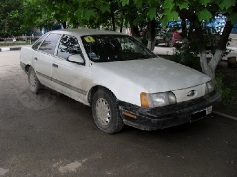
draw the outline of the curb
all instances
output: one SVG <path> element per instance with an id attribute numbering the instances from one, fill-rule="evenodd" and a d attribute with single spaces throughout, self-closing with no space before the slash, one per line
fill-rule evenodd
<path id="1" fill-rule="evenodd" d="M 8 51 L 12 51 L 21 50 L 21 47 L 2 47 L 1 49 L 0 47 L 0 52 Z"/>
<path id="2" fill-rule="evenodd" d="M 231 116 L 217 111 L 213 111 L 214 114 L 228 118 L 233 120 L 237 121 L 237 117 Z"/>

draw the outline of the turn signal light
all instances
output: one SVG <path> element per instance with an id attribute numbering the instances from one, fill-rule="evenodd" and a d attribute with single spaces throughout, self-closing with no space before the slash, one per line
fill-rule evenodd
<path id="1" fill-rule="evenodd" d="M 137 117 L 134 115 L 130 113 L 126 112 L 122 112 L 123 115 L 136 119 Z"/>
<path id="2" fill-rule="evenodd" d="M 149 108 L 149 102 L 147 94 L 144 92 L 143 91 L 140 95 L 141 107 L 145 108 Z"/>

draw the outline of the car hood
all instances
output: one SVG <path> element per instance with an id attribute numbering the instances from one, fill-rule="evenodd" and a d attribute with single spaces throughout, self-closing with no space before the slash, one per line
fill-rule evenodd
<path id="1" fill-rule="evenodd" d="M 159 58 L 146 59 L 126 61 L 122 61 L 102 63 L 96 63 L 96 67 L 100 68 L 99 70 L 108 76 L 114 82 L 118 82 L 129 85 L 131 82 L 136 85 L 143 88 L 150 93 L 179 90 L 181 89 L 188 88 L 202 84 L 210 80 L 210 78 L 202 73 L 190 68 L 180 64 L 158 57 Z"/>

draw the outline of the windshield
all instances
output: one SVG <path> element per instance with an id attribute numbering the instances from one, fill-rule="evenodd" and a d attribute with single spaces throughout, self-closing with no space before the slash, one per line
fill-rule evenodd
<path id="1" fill-rule="evenodd" d="M 104 62 L 119 61 L 123 61 L 141 59 L 145 59 L 157 57 L 139 42 L 133 38 L 129 36 L 123 35 L 91 35 L 89 36 L 82 36 L 81 38 L 89 59 L 95 62 Z"/>

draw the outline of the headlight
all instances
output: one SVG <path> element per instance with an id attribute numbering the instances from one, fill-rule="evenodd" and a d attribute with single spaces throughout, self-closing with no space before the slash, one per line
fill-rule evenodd
<path id="1" fill-rule="evenodd" d="M 177 103 L 176 102 L 176 98 L 173 92 L 169 91 L 171 92 L 167 92 L 151 93 L 146 93 L 142 92 L 140 95 L 141 101 L 141 106 L 146 108 L 151 107 L 162 107 L 168 105 Z"/>
<path id="2" fill-rule="evenodd" d="M 212 81 L 210 81 L 206 83 L 206 94 L 207 94 L 215 90 L 215 87 Z"/>

